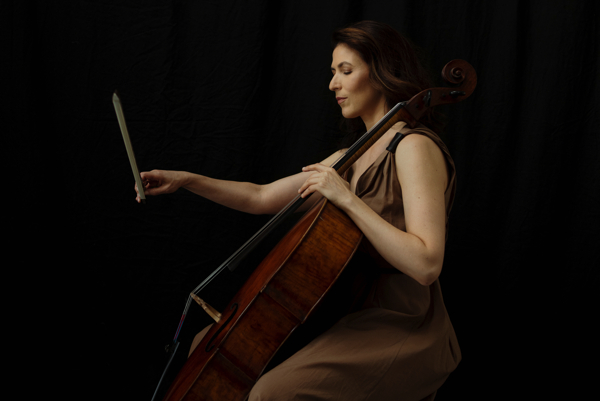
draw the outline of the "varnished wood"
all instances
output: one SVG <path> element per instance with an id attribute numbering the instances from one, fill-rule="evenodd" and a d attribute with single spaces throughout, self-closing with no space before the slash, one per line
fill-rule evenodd
<path id="1" fill-rule="evenodd" d="M 223 312 L 220 322 L 213 325 L 187 361 L 164 400 L 244 400 L 254 384 L 277 350 L 294 330 L 308 318 L 341 273 L 360 243 L 362 234 L 350 218 L 324 198 L 312 208 L 266 257 L 229 304 L 227 311 L 233 310 L 232 305 L 238 305 L 233 319 L 229 319 L 229 312 Z M 231 373 L 223 374 L 221 370 L 228 366 L 235 366 Z M 207 351 L 208 342 L 216 344 L 215 349 Z M 231 396 L 231 388 L 236 388 L 235 397 Z M 228 326 L 219 332 L 222 325 Z M 222 383 L 231 381 L 230 385 Z"/>

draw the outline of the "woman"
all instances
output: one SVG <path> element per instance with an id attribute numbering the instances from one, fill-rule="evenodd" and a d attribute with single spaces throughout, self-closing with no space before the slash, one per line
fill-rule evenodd
<path id="1" fill-rule="evenodd" d="M 183 188 L 228 207 L 254 214 L 276 214 L 298 193 L 304 197 L 314 193 L 307 203 L 313 203 L 322 196 L 347 213 L 365 235 L 367 244 L 377 259 L 363 268 L 377 275 L 360 310 L 346 316 L 291 357 L 261 377 L 250 394 L 250 400 L 430 400 L 461 359 L 459 347 L 443 303 L 438 277 L 442 269 L 448 216 L 455 191 L 454 164 L 445 146 L 435 133 L 422 124 L 412 131 L 399 122 L 370 147 L 350 169 L 346 180 L 329 167 L 340 155 L 341 150 L 321 162 L 302 168 L 303 172 L 265 185 L 217 180 L 191 173 L 155 170 L 141 174 L 147 196 L 165 194 Z M 388 25 L 365 21 L 334 32 L 331 70 L 333 75 L 329 87 L 334 92 L 344 117 L 368 130 L 396 103 L 410 98 L 421 90 L 431 86 L 409 43 Z M 393 153 L 385 149 L 398 132 L 406 134 Z M 196 346 L 204 333 L 199 333 L 192 347 Z"/>

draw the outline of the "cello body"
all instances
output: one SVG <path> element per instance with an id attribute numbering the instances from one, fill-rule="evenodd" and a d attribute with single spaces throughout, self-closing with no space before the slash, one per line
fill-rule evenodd
<path id="1" fill-rule="evenodd" d="M 324 198 L 307 212 L 261 263 L 222 313 L 221 321 L 213 325 L 189 358 L 165 396 L 164 401 L 195 400 L 244 401 L 271 359 L 291 333 L 311 315 L 342 272 L 358 247 L 363 235 L 351 219 Z"/>

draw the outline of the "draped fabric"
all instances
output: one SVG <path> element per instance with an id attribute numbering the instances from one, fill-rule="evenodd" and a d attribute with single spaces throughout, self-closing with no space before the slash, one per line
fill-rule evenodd
<path id="1" fill-rule="evenodd" d="M 68 337 L 68 353 L 82 356 L 72 362 L 82 386 L 107 399 L 120 389 L 120 399 L 149 399 L 165 363 L 163 346 L 172 339 L 188 292 L 268 220 L 228 210 L 184 191 L 139 204 L 134 203 L 133 180 L 111 102 L 112 91 L 119 89 L 140 170 L 182 169 L 224 179 L 265 183 L 289 175 L 335 151 L 343 135 L 339 129 L 339 109 L 328 87 L 331 57 L 330 34 L 334 29 L 365 18 L 387 22 L 419 45 L 434 77 L 450 59 L 464 58 L 477 69 L 479 85 L 470 99 L 442 110 L 448 120 L 443 136 L 456 164 L 458 184 L 441 281 L 446 305 L 461 343 L 463 361 L 438 394 L 436 399 L 473 398 L 484 393 L 501 398 L 539 394 L 551 381 L 553 396 L 562 389 L 570 395 L 587 393 L 592 372 L 578 370 L 580 356 L 589 355 L 598 277 L 599 134 L 600 3 L 592 0 L 520 1 L 274 1 L 93 0 L 74 2 L 9 2 L 2 7 L 6 70 L 3 115 L 7 144 L 2 153 L 9 167 L 4 195 L 12 200 L 5 213 L 9 252 L 26 285 L 33 280 L 60 285 L 50 291 L 61 301 L 52 307 L 51 320 L 66 314 L 71 325 L 43 327 L 59 332 L 62 345 Z M 270 240 L 233 273 L 222 276 L 202 297 L 219 309 L 274 240 Z M 184 344 L 210 319 L 193 308 L 180 337 Z M 35 245 L 31 251 L 19 251 L 24 242 Z M 534 371 L 547 380 L 538 383 Z M 60 269 L 47 268 L 58 261 Z"/>

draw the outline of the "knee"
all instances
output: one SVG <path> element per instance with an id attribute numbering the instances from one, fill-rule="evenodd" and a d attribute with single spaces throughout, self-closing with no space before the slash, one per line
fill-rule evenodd
<path id="1" fill-rule="evenodd" d="M 268 395 L 267 397 L 267 392 L 265 392 L 265 388 L 263 380 L 261 380 L 265 377 L 263 376 L 256 382 L 251 391 L 248 398 L 248 401 L 264 401 L 269 400 Z"/>
<path id="2" fill-rule="evenodd" d="M 260 378 L 253 387 L 249 395 L 248 401 L 266 401 L 277 400 L 281 401 L 286 399 L 283 395 L 278 393 L 278 387 L 274 380 L 271 380 L 271 376 L 268 372 Z"/>

